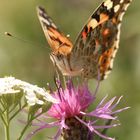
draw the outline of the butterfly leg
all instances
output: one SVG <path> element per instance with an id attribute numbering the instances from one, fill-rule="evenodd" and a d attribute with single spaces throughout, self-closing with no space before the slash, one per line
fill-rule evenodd
<path id="1" fill-rule="evenodd" d="M 94 92 L 94 96 L 97 94 L 100 84 L 101 79 L 100 81 L 101 78 L 100 73 L 100 67 L 98 67 L 97 82 L 96 84 L 97 84 Z"/>

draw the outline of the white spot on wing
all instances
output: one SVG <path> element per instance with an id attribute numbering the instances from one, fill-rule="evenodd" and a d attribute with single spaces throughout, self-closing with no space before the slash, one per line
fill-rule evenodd
<path id="1" fill-rule="evenodd" d="M 114 8 L 114 11 L 115 13 L 118 12 L 118 11 L 120 7 L 119 3 L 118 6 L 117 4 Z"/>
<path id="2" fill-rule="evenodd" d="M 51 23 L 51 26 L 57 29 L 56 25 L 53 23 Z"/>
<path id="3" fill-rule="evenodd" d="M 107 75 L 112 71 L 110 70 L 109 70 L 105 72 L 105 75 Z"/>
<path id="4" fill-rule="evenodd" d="M 116 47 L 116 48 L 113 53 L 112 55 L 112 59 L 114 59 L 118 49 L 118 47 L 117 46 L 119 45 L 114 46 Z"/>
<path id="5" fill-rule="evenodd" d="M 47 24 L 48 25 L 50 25 L 50 22 L 42 17 L 38 17 L 41 19 L 39 20 Z"/>
<path id="6" fill-rule="evenodd" d="M 106 73 L 103 78 L 104 79 L 106 79 L 108 76 Z"/>
<path id="7" fill-rule="evenodd" d="M 88 25 L 94 29 L 98 24 L 97 20 L 93 18 L 89 23 Z"/>
<path id="8" fill-rule="evenodd" d="M 120 3 L 123 3 L 124 0 L 121 0 Z"/>
<path id="9" fill-rule="evenodd" d="M 111 0 L 107 0 L 104 2 L 104 6 L 107 7 L 107 10 L 111 9 L 113 6 L 113 2 Z"/>
<path id="10" fill-rule="evenodd" d="M 112 59 L 110 63 L 110 68 L 113 68 L 113 63 L 114 59 Z"/>

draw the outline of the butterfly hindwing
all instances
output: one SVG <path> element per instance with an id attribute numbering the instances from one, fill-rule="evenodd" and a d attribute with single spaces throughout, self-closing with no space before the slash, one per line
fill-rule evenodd
<path id="1" fill-rule="evenodd" d="M 58 54 L 66 55 L 70 53 L 73 46 L 71 42 L 68 38 L 64 36 L 64 34 L 59 31 L 57 27 L 52 20 L 47 14 L 44 8 L 40 7 L 37 7 L 37 11 L 38 17 L 40 21 L 41 25 L 47 40 L 53 52 L 53 53 L 57 55 Z"/>
<path id="2" fill-rule="evenodd" d="M 126 10 L 130 2 L 130 0 L 106 0 L 101 4 L 89 19 L 87 23 L 82 30 L 79 35 L 74 46 L 73 53 L 82 55 L 82 56 L 84 60 L 83 64 L 84 70 L 84 77 L 91 78 L 93 77 L 97 79 L 98 71 L 100 71 L 100 79 L 102 79 L 106 78 L 107 74 L 112 70 L 113 64 L 113 60 L 117 51 L 119 42 L 120 31 L 121 21 Z"/>

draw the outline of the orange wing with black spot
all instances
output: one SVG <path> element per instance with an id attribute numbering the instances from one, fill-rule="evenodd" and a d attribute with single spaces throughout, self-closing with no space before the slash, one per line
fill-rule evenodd
<path id="1" fill-rule="evenodd" d="M 67 55 L 70 53 L 73 47 L 73 45 L 69 39 L 65 36 L 64 35 L 64 34 L 59 31 L 57 27 L 52 20 L 47 14 L 44 8 L 40 7 L 37 7 L 37 11 L 38 17 L 40 21 L 41 25 L 47 40 L 54 54 L 61 54 L 66 56 Z"/>
<path id="2" fill-rule="evenodd" d="M 84 61 L 83 63 L 84 77 L 89 78 L 97 78 L 98 72 L 99 70 L 100 72 L 100 79 L 105 79 L 107 75 L 111 70 L 113 66 L 113 60 L 119 46 L 120 28 L 122 19 L 125 12 L 131 1 L 132 0 L 106 0 L 97 8 L 93 14 L 89 19 L 87 23 L 83 28 L 78 37 L 74 46 L 73 50 L 72 50 L 75 55 L 78 55 L 82 57 Z"/>

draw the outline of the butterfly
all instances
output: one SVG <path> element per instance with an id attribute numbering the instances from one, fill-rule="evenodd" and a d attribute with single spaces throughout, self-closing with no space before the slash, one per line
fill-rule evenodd
<path id="1" fill-rule="evenodd" d="M 94 78 L 97 79 L 99 74 L 100 80 L 104 80 L 111 71 L 113 67 L 113 62 L 117 51 L 119 47 L 120 33 L 120 29 L 123 16 L 127 9 L 131 1 L 132 0 L 107 0 L 102 2 L 92 15 L 91 15 L 86 24 L 81 31 L 76 40 L 75 45 L 70 41 L 69 37 L 65 36 L 57 27 L 53 21 L 50 16 L 48 16 L 44 8 L 40 7 L 37 7 L 37 11 L 38 17 L 44 32 L 47 40 L 52 50 L 50 57 L 53 62 L 58 68 L 62 73 L 63 75 L 68 76 L 76 76 L 80 75 L 85 78 L 88 79 Z"/>

